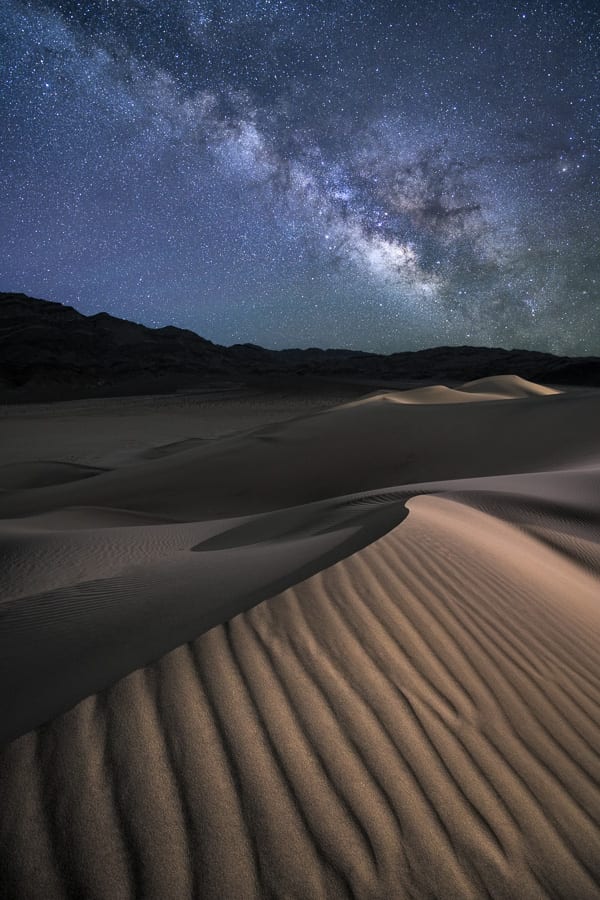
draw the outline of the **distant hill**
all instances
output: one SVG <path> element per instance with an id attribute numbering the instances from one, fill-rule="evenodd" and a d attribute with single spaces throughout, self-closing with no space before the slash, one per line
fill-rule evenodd
<path id="1" fill-rule="evenodd" d="M 600 385 L 600 357 L 570 358 L 531 351 L 472 347 L 443 347 L 384 355 L 340 349 L 293 349 L 273 351 L 249 343 L 227 347 L 212 343 L 191 331 L 171 326 L 154 329 L 101 313 L 87 317 L 71 307 L 14 293 L 0 293 L 0 387 L 3 397 L 35 397 L 85 396 L 173 389 L 209 379 L 239 382 L 254 376 L 286 376 L 303 375 L 388 381 L 426 382 L 451 381 L 462 382 L 509 372 L 527 379 L 551 384 Z"/>

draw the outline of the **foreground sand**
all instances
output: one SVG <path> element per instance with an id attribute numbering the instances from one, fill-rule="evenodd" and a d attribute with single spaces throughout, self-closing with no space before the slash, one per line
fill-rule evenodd
<path id="1" fill-rule="evenodd" d="M 321 413 L 205 445 L 185 446 L 95 473 L 47 461 L 19 470 L 20 488 L 0 495 L 0 533 L 4 559 L 0 637 L 2 725 L 7 743 L 0 762 L 0 879 L 5 897 L 232 897 L 416 897 L 600 897 L 600 419 L 597 393 L 552 394 L 508 377 L 450 392 L 446 389 L 377 395 Z"/>

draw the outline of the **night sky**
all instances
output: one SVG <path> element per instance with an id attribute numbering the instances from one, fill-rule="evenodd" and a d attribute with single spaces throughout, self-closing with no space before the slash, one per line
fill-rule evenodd
<path id="1" fill-rule="evenodd" d="M 0 290 L 15 290 L 74 305 L 84 313 L 105 311 L 151 325 L 177 324 L 220 343 L 253 342 L 268 346 L 343 346 L 385 352 L 445 344 L 472 344 L 600 354 L 598 151 L 598 18 L 594 2 L 359 2 L 327 0 L 89 0 L 2 0 L 0 7 Z"/>

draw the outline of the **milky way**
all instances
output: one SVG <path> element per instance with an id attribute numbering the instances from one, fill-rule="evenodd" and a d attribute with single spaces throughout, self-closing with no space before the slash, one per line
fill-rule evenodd
<path id="1" fill-rule="evenodd" d="M 296 2 L 265 0 L 213 3 L 202 0 L 3 1 L 1 9 L 0 287 L 73 304 L 83 312 L 104 310 L 151 325 L 178 324 L 222 343 L 249 341 L 273 347 L 321 345 L 388 351 L 443 344 L 485 344 L 600 355 L 598 152 L 598 20 L 593 3 Z"/>

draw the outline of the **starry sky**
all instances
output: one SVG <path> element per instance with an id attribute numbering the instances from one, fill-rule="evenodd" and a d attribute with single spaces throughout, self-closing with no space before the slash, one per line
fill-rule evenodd
<path id="1" fill-rule="evenodd" d="M 382 352 L 450 344 L 519 347 L 573 354 L 600 353 L 600 212 L 598 200 L 599 18 L 594 1 L 546 2 L 299 0 L 2 0 L 0 7 L 0 287 L 67 303 L 86 313 L 105 311 L 150 325 L 176 324 L 220 343 L 251 342 L 269 347 L 340 346 Z"/>

